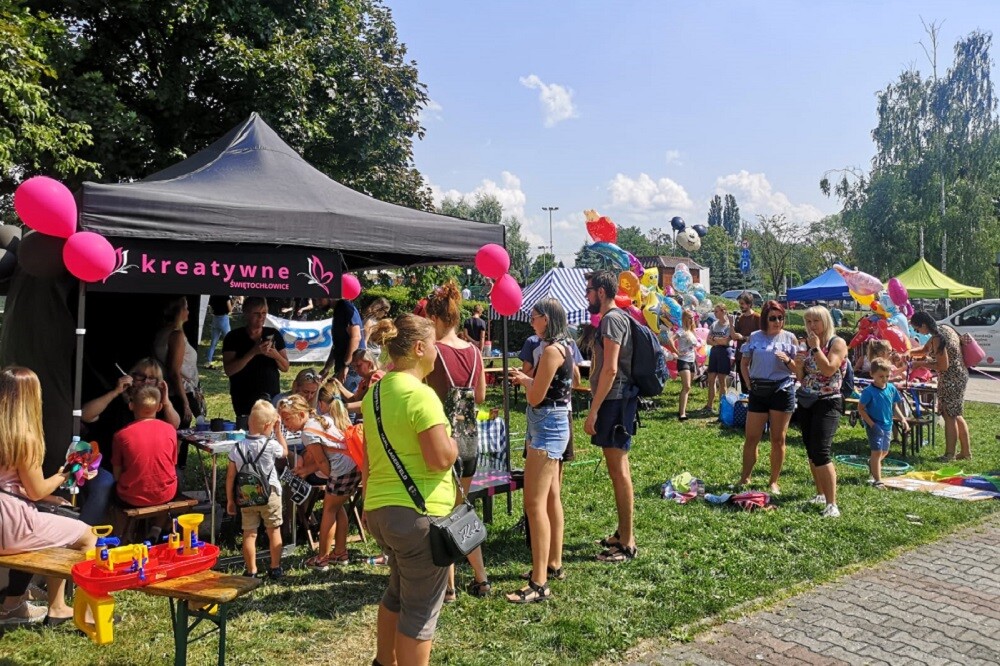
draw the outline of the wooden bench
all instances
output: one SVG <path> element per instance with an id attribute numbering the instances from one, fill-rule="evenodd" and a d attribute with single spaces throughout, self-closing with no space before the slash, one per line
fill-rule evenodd
<path id="1" fill-rule="evenodd" d="M 193 642 L 217 630 L 219 635 L 218 652 L 218 665 L 225 666 L 226 630 L 228 603 L 260 586 L 261 580 L 254 578 L 228 575 L 210 570 L 202 572 L 155 583 L 133 590 L 154 596 L 168 597 L 170 606 L 175 649 L 174 666 L 184 666 L 187 662 L 187 648 Z M 72 580 L 71 567 L 85 558 L 83 552 L 66 548 L 50 548 L 21 554 L 0 556 L 0 566 L 41 575 Z M 205 619 L 216 627 L 193 639 L 189 635 Z"/>
<path id="2" fill-rule="evenodd" d="M 147 534 L 134 534 L 133 532 L 140 524 L 151 520 L 171 517 L 176 513 L 181 513 L 193 508 L 199 503 L 197 499 L 182 497 L 163 504 L 144 507 L 118 509 L 124 518 L 120 530 L 115 531 L 122 536 L 123 541 L 141 540 Z"/>

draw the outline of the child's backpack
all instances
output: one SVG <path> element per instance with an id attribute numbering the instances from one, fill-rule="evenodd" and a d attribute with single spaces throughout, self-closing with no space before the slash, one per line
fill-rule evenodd
<path id="1" fill-rule="evenodd" d="M 622 315 L 626 317 L 630 323 L 633 349 L 632 353 L 630 382 L 638 388 L 640 397 L 651 397 L 660 395 L 669 376 L 666 364 L 666 359 L 663 348 L 660 344 L 657 335 L 648 327 L 636 321 L 633 317 L 622 311 Z"/>
<path id="2" fill-rule="evenodd" d="M 266 475 L 259 466 L 259 461 L 267 448 L 267 440 L 263 440 L 260 451 L 252 461 L 248 460 L 239 442 L 235 447 L 235 451 L 242 462 L 238 468 L 235 481 L 235 498 L 237 506 L 242 508 L 267 505 L 272 491 Z"/>
<path id="3" fill-rule="evenodd" d="M 482 362 L 478 351 L 473 362 L 473 367 L 468 386 L 462 387 L 456 385 L 452 378 L 447 364 L 442 355 L 441 362 L 450 385 L 444 404 L 445 413 L 452 427 L 452 436 L 458 446 L 459 458 L 468 459 L 477 457 L 479 449 L 479 432 L 475 399 L 474 384 L 478 375 L 478 364 Z"/>
<path id="4" fill-rule="evenodd" d="M 843 369 L 843 377 L 841 387 L 841 395 L 845 400 L 850 398 L 853 396 L 855 389 L 855 380 L 853 366 L 850 359 L 845 358 L 845 361 Z"/>

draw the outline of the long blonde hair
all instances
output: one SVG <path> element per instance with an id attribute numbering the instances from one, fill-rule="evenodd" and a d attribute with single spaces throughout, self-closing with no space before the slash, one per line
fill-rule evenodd
<path id="1" fill-rule="evenodd" d="M 14 469 L 21 466 L 33 467 L 41 465 L 44 458 L 45 448 L 42 415 L 42 397 L 40 383 L 36 374 L 30 369 L 17 366 L 9 366 L 0 371 L 0 469 Z"/>
<path id="2" fill-rule="evenodd" d="M 318 397 L 319 401 L 329 406 L 328 415 L 339 430 L 343 431 L 352 424 L 344 401 L 344 397 L 347 392 L 345 388 L 339 380 L 333 377 L 329 377 L 319 390 Z"/>
<path id="3" fill-rule="evenodd" d="M 351 424 L 348 413 L 342 402 L 337 400 L 332 400 L 329 421 L 317 412 L 306 400 L 301 394 L 293 394 L 285 398 L 279 399 L 277 407 L 279 414 L 292 413 L 306 413 L 308 419 L 313 419 L 319 422 L 324 431 L 328 433 L 330 422 L 342 431 Z"/>

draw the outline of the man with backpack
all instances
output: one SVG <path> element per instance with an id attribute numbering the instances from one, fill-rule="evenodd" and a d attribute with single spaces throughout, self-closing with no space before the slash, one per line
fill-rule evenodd
<path id="1" fill-rule="evenodd" d="M 628 455 L 635 430 L 639 391 L 632 381 L 633 336 L 630 316 L 615 305 L 614 299 L 618 289 L 618 276 L 610 271 L 601 270 L 587 276 L 586 296 L 591 314 L 600 314 L 601 318 L 594 344 L 591 377 L 592 402 L 583 430 L 592 437 L 592 443 L 602 448 L 614 491 L 618 520 L 617 529 L 613 535 L 600 541 L 605 550 L 597 556 L 598 561 L 618 563 L 633 560 L 637 552 L 633 530 L 634 496 Z"/>

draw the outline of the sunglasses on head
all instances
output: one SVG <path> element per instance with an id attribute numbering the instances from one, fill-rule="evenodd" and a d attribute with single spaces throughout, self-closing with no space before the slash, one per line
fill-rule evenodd
<path id="1" fill-rule="evenodd" d="M 785 317 L 780 315 L 776 315 L 772 316 L 769 316 L 768 319 L 769 322 L 777 322 L 784 321 Z"/>

